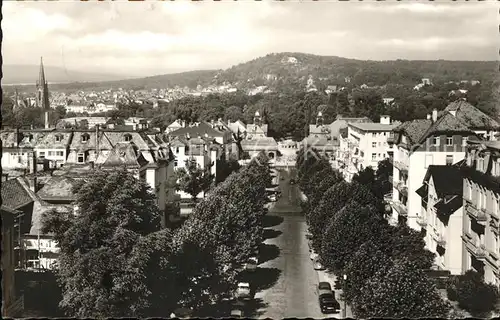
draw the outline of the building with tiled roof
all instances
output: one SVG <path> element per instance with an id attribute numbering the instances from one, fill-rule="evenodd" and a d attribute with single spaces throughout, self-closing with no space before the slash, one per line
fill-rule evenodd
<path id="1" fill-rule="evenodd" d="M 394 144 L 393 168 L 393 196 L 392 200 L 393 210 L 390 223 L 395 223 L 400 220 L 405 220 L 412 229 L 421 230 L 421 226 L 417 222 L 420 210 L 421 199 L 415 191 L 419 188 L 430 165 L 450 165 L 464 159 L 466 142 L 469 139 L 478 140 L 483 139 L 483 131 L 486 127 L 477 127 L 483 117 L 476 108 L 462 102 L 451 103 L 441 114 L 436 109 L 424 119 L 415 120 L 403 123 L 393 130 L 393 134 L 388 140 L 389 144 Z M 476 109 L 480 120 L 469 116 L 472 109 Z M 487 125 L 494 125 L 493 119 Z M 405 186 L 399 189 L 395 186 Z"/>
<path id="2" fill-rule="evenodd" d="M 52 130 L 54 131 L 48 131 L 42 134 L 34 147 L 34 151 L 36 155 L 37 159 L 46 159 L 52 162 L 57 168 L 65 164 L 68 155 L 69 147 L 73 135 L 72 131 L 56 130 L 58 131 Z"/>
<path id="3" fill-rule="evenodd" d="M 463 179 L 463 224 L 461 244 L 463 249 L 462 262 L 462 272 L 472 269 L 476 271 L 484 277 L 485 282 L 500 286 L 500 267 L 498 263 L 500 240 L 500 141 L 467 141 L 465 160 L 460 167 Z"/>
<path id="4" fill-rule="evenodd" d="M 421 197 L 421 210 L 416 222 L 421 226 L 424 236 L 426 248 L 435 254 L 435 267 L 439 270 L 447 270 L 454 274 L 462 274 L 462 236 L 463 214 L 463 178 L 459 167 L 455 165 L 430 165 L 427 170 L 426 174 L 419 188 L 416 192 Z"/>
<path id="5" fill-rule="evenodd" d="M 260 114 L 259 111 L 256 111 L 254 116 L 253 123 L 249 124 L 246 125 L 246 137 L 249 139 L 267 137 L 268 130 L 268 126 L 264 121 L 264 120 Z"/>
<path id="6" fill-rule="evenodd" d="M 391 122 L 390 116 L 382 115 L 379 123 L 363 121 L 354 121 L 347 124 L 347 137 L 340 136 L 339 150 L 337 160 L 337 167 L 343 175 L 346 181 L 351 181 L 354 175 L 368 167 L 371 167 L 376 170 L 379 162 L 387 158 L 390 158 L 392 154 L 392 146 L 387 144 L 387 139 L 393 129 L 400 124 L 397 122 Z"/>

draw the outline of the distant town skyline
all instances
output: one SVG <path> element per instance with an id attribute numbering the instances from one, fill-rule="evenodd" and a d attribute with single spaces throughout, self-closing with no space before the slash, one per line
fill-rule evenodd
<path id="1" fill-rule="evenodd" d="M 206 69 L 224 69 L 273 52 L 300 52 L 367 60 L 393 60 L 398 59 L 421 60 L 498 60 L 498 3 L 489 1 L 464 3 L 440 2 L 394 2 L 390 3 L 360 2 L 200 2 L 177 1 L 173 2 L 92 2 L 67 1 L 63 2 L 4 2 L 2 28 L 4 33 L 2 52 L 4 65 L 37 65 L 43 55 L 45 65 L 76 71 L 141 76 Z"/>

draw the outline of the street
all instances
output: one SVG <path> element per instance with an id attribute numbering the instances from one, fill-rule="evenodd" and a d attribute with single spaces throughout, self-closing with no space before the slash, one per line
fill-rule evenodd
<path id="1" fill-rule="evenodd" d="M 266 240 L 261 251 L 264 262 L 259 266 L 263 276 L 266 271 L 273 274 L 274 279 L 269 279 L 272 283 L 256 293 L 255 299 L 259 302 L 260 307 L 255 316 L 259 318 L 271 318 L 275 319 L 295 317 L 300 318 L 310 317 L 315 318 L 323 318 L 327 316 L 320 312 L 316 288 L 318 281 L 318 274 L 313 268 L 312 263 L 309 258 L 308 246 L 306 237 L 307 227 L 297 202 L 298 196 L 297 186 L 289 184 L 290 173 L 280 169 L 279 175 L 284 177 L 284 181 L 280 179 L 280 188 L 282 196 L 271 209 L 267 221 Z"/>

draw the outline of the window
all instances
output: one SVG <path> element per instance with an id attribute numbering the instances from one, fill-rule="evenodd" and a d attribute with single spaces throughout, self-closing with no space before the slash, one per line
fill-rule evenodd
<path id="1" fill-rule="evenodd" d="M 132 136 L 129 134 L 125 134 L 124 137 L 125 141 L 128 142 L 132 140 Z"/>
<path id="2" fill-rule="evenodd" d="M 77 156 L 77 163 L 84 163 L 85 161 L 85 154 L 83 153 L 78 153 Z"/>
<path id="3" fill-rule="evenodd" d="M 174 167 L 177 167 L 178 166 L 178 162 L 176 159 L 174 162 Z"/>
<path id="4" fill-rule="evenodd" d="M 432 145 L 437 146 L 441 145 L 439 143 L 439 137 L 433 137 L 432 140 Z"/>
<path id="5" fill-rule="evenodd" d="M 41 159 L 45 158 L 45 152 L 39 152 L 39 158 L 43 158 Z"/>
<path id="6" fill-rule="evenodd" d="M 450 165 L 450 167 L 453 163 L 453 155 L 446 155 L 446 165 Z"/>
<path id="7" fill-rule="evenodd" d="M 377 154 L 376 153 L 372 153 L 372 159 L 374 162 L 377 158 Z"/>
<path id="8" fill-rule="evenodd" d="M 81 137 L 81 141 L 84 143 L 86 143 L 89 139 L 90 138 L 88 134 L 83 134 Z"/>
<path id="9" fill-rule="evenodd" d="M 176 147 L 176 152 L 178 155 L 179 151 L 179 147 Z"/>
<path id="10" fill-rule="evenodd" d="M 63 156 L 64 154 L 64 152 L 62 151 L 56 151 L 56 155 L 59 156 Z"/>
<path id="11" fill-rule="evenodd" d="M 447 137 L 446 140 L 446 145 L 449 146 L 453 145 L 453 137 Z"/>
<path id="12" fill-rule="evenodd" d="M 48 156 L 53 156 L 54 154 L 54 152 L 52 151 L 48 151 Z"/>
<path id="13" fill-rule="evenodd" d="M 377 143 L 376 142 L 372 142 L 372 146 L 373 148 L 377 147 Z"/>
<path id="14" fill-rule="evenodd" d="M 56 135 L 55 137 L 55 141 L 58 142 L 60 142 L 62 140 L 62 136 L 60 135 Z"/>
<path id="15" fill-rule="evenodd" d="M 468 137 L 462 137 L 462 146 L 466 146 L 467 145 L 467 141 Z"/>

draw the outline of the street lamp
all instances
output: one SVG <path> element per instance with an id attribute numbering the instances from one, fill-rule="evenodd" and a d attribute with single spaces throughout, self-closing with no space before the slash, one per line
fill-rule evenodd
<path id="1" fill-rule="evenodd" d="M 344 283 L 343 284 L 344 289 L 343 296 L 344 294 L 343 300 L 343 304 L 344 304 L 342 312 L 342 318 L 346 318 L 346 307 L 345 290 L 346 286 L 347 276 L 345 273 L 343 276 Z"/>

